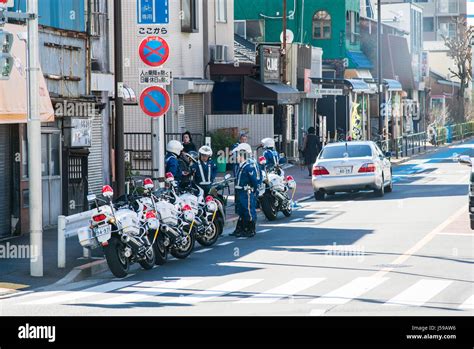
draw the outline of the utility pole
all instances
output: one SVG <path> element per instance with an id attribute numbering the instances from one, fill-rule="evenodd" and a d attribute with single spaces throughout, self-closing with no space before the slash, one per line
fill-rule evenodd
<path id="1" fill-rule="evenodd" d="M 281 55 L 282 73 L 282 83 L 287 85 L 287 61 L 286 57 L 287 53 L 287 38 L 286 34 L 287 28 L 287 0 L 283 0 L 283 6 L 282 27 L 282 31 L 283 35 Z M 286 104 L 282 108 L 282 149 L 279 149 L 286 153 L 288 139 L 287 141 L 288 117 L 288 110 Z"/>
<path id="2" fill-rule="evenodd" d="M 41 152 L 42 148 L 41 141 L 41 126 L 39 106 L 39 44 L 38 21 L 38 0 L 28 0 L 28 5 L 27 12 L 31 16 L 27 23 L 28 34 L 27 49 L 28 62 L 27 66 L 28 108 L 28 122 L 27 126 L 28 152 L 29 195 L 29 213 L 30 235 L 30 275 L 36 277 L 43 277 L 43 242 L 42 219 L 42 160 Z"/>
<path id="3" fill-rule="evenodd" d="M 122 5 L 121 0 L 114 0 L 114 42 L 115 86 L 115 177 L 116 195 L 121 196 L 125 194 L 125 162 L 124 139 L 124 117 L 123 94 L 123 54 L 122 31 Z"/>
<path id="4" fill-rule="evenodd" d="M 381 32 L 382 28 L 381 21 L 381 4 L 382 0 L 378 0 L 377 7 L 377 67 L 378 89 L 379 113 L 379 132 L 380 138 L 382 141 L 384 120 L 383 115 L 384 110 L 383 109 L 383 89 L 382 66 L 382 59 L 381 40 L 382 36 Z"/>

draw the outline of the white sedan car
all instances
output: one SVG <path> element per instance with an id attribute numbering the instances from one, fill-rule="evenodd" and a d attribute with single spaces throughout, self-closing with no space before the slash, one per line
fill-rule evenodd
<path id="1" fill-rule="evenodd" d="M 378 146 L 373 141 L 353 141 L 349 142 L 339 142 L 326 145 L 322 150 L 313 166 L 312 177 L 312 183 L 316 200 L 324 200 L 327 193 L 331 195 L 337 192 L 356 192 L 362 190 L 374 190 L 377 196 L 381 197 L 386 192 L 391 192 L 393 188 L 392 170 L 391 166 L 389 153 L 384 154 Z"/>

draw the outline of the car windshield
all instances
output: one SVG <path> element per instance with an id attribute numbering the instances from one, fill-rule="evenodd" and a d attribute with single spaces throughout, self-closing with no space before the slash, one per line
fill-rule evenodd
<path id="1" fill-rule="evenodd" d="M 324 148 L 320 157 L 322 159 L 333 159 L 341 158 L 372 157 L 372 151 L 370 145 L 364 145 L 358 144 L 356 145 L 347 143 L 347 147 L 343 144 L 336 146 L 332 146 Z"/>

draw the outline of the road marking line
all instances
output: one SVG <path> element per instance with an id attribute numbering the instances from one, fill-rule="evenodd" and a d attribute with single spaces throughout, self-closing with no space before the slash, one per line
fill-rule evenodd
<path id="1" fill-rule="evenodd" d="M 312 316 L 320 316 L 324 315 L 327 311 L 326 309 L 312 309 L 309 315 Z"/>
<path id="2" fill-rule="evenodd" d="M 277 302 L 279 300 L 292 296 L 301 291 L 311 287 L 325 280 L 325 278 L 295 278 L 289 282 L 264 292 L 255 295 L 237 302 L 238 303 L 266 304 L 271 303 Z"/>
<path id="3" fill-rule="evenodd" d="M 13 283 L 1 282 L 0 285 L 0 289 L 12 290 L 17 290 L 27 288 L 29 285 Z"/>
<path id="4" fill-rule="evenodd" d="M 474 237 L 474 233 L 439 233 L 437 235 L 455 236 L 465 236 Z"/>
<path id="5" fill-rule="evenodd" d="M 209 300 L 218 297 L 223 296 L 230 293 L 238 291 L 242 289 L 250 286 L 262 281 L 264 279 L 235 279 L 237 280 L 232 280 L 220 285 L 213 287 L 209 289 L 198 292 L 188 296 L 175 298 L 168 300 L 162 303 L 193 304 Z"/>
<path id="6" fill-rule="evenodd" d="M 474 309 L 474 295 L 470 297 L 469 297 L 465 302 L 458 307 L 461 309 Z"/>
<path id="7" fill-rule="evenodd" d="M 389 278 L 367 277 L 360 277 L 353 280 L 347 284 L 322 296 L 311 301 L 310 304 L 335 304 L 339 305 L 347 303 L 378 286 L 385 282 Z"/>
<path id="8" fill-rule="evenodd" d="M 207 249 L 203 249 L 196 251 L 194 252 L 196 253 L 203 253 L 213 250 L 210 248 L 205 248 Z"/>
<path id="9" fill-rule="evenodd" d="M 303 220 L 303 218 L 297 218 L 290 220 L 290 222 L 299 222 Z"/>
<path id="10" fill-rule="evenodd" d="M 258 234 L 263 233 L 265 233 L 271 231 L 271 229 L 264 229 L 262 230 L 257 232 Z"/>
<path id="11" fill-rule="evenodd" d="M 442 291 L 452 283 L 452 281 L 438 280 L 421 280 L 416 283 L 410 287 L 388 301 L 383 305 L 394 306 L 399 306 L 403 305 L 412 306 L 421 306 L 427 302 L 432 298 Z"/>
<path id="12" fill-rule="evenodd" d="M 23 303 L 24 304 L 39 304 L 43 305 L 60 303 L 73 302 L 79 299 L 88 297 L 95 296 L 108 292 L 126 287 L 137 283 L 137 281 L 119 282 L 114 281 L 101 285 L 89 288 L 79 291 L 71 291 L 61 295 L 45 298 Z"/>
<path id="13" fill-rule="evenodd" d="M 229 242 L 224 242 L 217 245 L 218 246 L 224 246 L 235 243 L 232 241 L 227 241 Z"/>
<path id="14" fill-rule="evenodd" d="M 239 237 L 238 240 L 242 240 L 247 239 L 247 237 Z"/>
<path id="15" fill-rule="evenodd" d="M 414 254 L 422 248 L 429 242 L 439 233 L 441 232 L 448 226 L 453 222 L 460 216 L 465 213 L 465 206 L 460 209 L 446 220 L 433 230 L 425 236 L 413 246 L 389 264 L 394 265 L 403 264 Z M 381 277 L 395 269 L 392 267 L 388 267 L 382 269 L 373 276 L 377 277 Z"/>
<path id="16" fill-rule="evenodd" d="M 167 293 L 178 293 L 183 288 L 188 287 L 203 280 L 201 279 L 181 279 L 179 280 L 151 282 L 145 282 L 121 289 L 120 292 L 134 292 L 132 293 L 124 294 L 114 297 L 114 294 L 108 294 L 112 297 L 101 300 L 89 302 L 89 303 L 106 305 L 117 304 L 132 303 L 143 299 Z"/>

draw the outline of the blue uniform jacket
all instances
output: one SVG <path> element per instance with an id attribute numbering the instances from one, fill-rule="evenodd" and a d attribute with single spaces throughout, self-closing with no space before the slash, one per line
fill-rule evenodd
<path id="1" fill-rule="evenodd" d="M 180 181 L 182 178 L 182 170 L 180 164 L 176 155 L 172 153 L 167 153 L 167 155 L 165 161 L 165 170 L 167 174 L 168 172 L 172 173 L 176 181 Z"/>
<path id="2" fill-rule="evenodd" d="M 195 174 L 194 176 L 195 182 L 199 185 L 209 185 L 213 183 L 216 177 L 217 173 L 217 167 L 211 158 L 207 163 L 200 160 L 196 163 L 193 164 L 192 169 Z"/>

